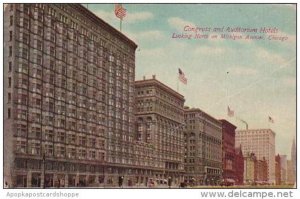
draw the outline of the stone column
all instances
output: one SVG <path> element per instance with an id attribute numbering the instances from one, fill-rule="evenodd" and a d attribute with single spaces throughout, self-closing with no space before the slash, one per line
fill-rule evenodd
<path id="1" fill-rule="evenodd" d="M 65 187 L 68 187 L 68 181 L 69 183 L 68 178 L 68 174 L 65 174 Z"/>
<path id="2" fill-rule="evenodd" d="M 95 181 L 94 179 L 95 184 L 99 184 L 99 175 L 100 177 L 99 173 L 96 173 L 95 176 Z"/>
<path id="3" fill-rule="evenodd" d="M 28 171 L 27 176 L 27 187 L 32 187 L 32 182 L 31 184 L 32 176 L 32 172 L 30 171 Z"/>
<path id="4" fill-rule="evenodd" d="M 75 179 L 75 187 L 77 187 L 79 183 L 79 173 L 77 173 Z"/>
<path id="5" fill-rule="evenodd" d="M 89 184 L 89 175 L 88 173 L 85 177 L 85 186 L 87 187 Z"/>
<path id="6" fill-rule="evenodd" d="M 105 186 L 107 183 L 106 184 L 107 178 L 107 172 L 106 174 L 104 167 L 102 172 L 103 180 L 103 184 L 104 188 Z"/>
<path id="7" fill-rule="evenodd" d="M 53 187 L 57 187 L 58 183 L 58 178 L 57 174 L 53 174 Z"/>
<path id="8" fill-rule="evenodd" d="M 41 185 L 40 183 L 41 188 L 44 188 L 45 186 L 44 187 L 45 183 L 45 175 L 46 175 L 44 171 L 45 167 L 45 166 L 43 163 L 41 169 L 42 167 L 41 178 L 40 176 L 41 181 Z"/>

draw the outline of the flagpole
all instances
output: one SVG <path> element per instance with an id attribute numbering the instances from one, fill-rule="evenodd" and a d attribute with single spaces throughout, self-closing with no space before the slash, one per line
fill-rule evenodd
<path id="1" fill-rule="evenodd" d="M 120 32 L 122 32 L 122 18 L 120 18 Z"/>
<path id="2" fill-rule="evenodd" d="M 179 78 L 177 76 L 177 91 L 179 94 Z"/>
<path id="3" fill-rule="evenodd" d="M 226 96 L 227 94 L 226 98 L 227 96 L 227 100 L 228 106 L 230 101 L 229 98 L 229 90 L 228 86 L 229 88 L 228 76 L 229 72 L 227 72 L 226 79 Z"/>
<path id="4" fill-rule="evenodd" d="M 226 92 L 227 104 L 228 108 L 229 106 L 229 102 L 228 89 L 228 76 L 229 72 L 227 70 L 226 77 Z M 227 113 L 227 119 L 229 119 L 229 115 Z"/>

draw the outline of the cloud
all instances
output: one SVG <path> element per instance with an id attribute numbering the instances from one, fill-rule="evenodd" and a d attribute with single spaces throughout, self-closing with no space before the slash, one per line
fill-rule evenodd
<path id="1" fill-rule="evenodd" d="M 241 76 L 239 75 L 244 75 L 248 76 L 252 75 L 256 75 L 258 72 L 257 70 L 252 68 L 246 67 L 231 67 L 233 68 L 229 68 L 228 70 L 230 74 L 236 75 Z"/>
<path id="2" fill-rule="evenodd" d="M 135 34 L 137 38 L 138 37 L 140 39 L 150 39 L 148 40 L 157 39 L 163 39 L 164 37 L 164 35 L 162 31 L 156 30 L 148 30 L 150 31 L 139 32 Z"/>
<path id="3" fill-rule="evenodd" d="M 165 36 L 163 32 L 158 30 L 150 30 L 148 31 L 135 32 L 135 33 L 129 31 L 125 31 L 124 34 L 128 36 L 128 37 L 134 41 L 139 44 L 143 42 L 141 41 L 148 42 L 153 40 L 153 39 L 157 40 L 161 40 L 165 38 Z"/>
<path id="4" fill-rule="evenodd" d="M 257 48 L 256 52 L 256 56 L 260 59 L 265 60 L 271 63 L 281 65 L 285 64 L 288 61 L 280 55 L 276 53 L 272 53 L 263 48 Z"/>
<path id="5" fill-rule="evenodd" d="M 183 31 L 183 28 L 188 25 L 194 27 L 195 27 L 197 26 L 193 23 L 189 21 L 187 21 L 181 18 L 177 17 L 172 17 L 168 19 L 168 22 L 170 26 L 180 31 Z"/>
<path id="6" fill-rule="evenodd" d="M 164 55 L 165 49 L 161 48 L 154 48 L 152 49 L 142 49 L 141 52 L 141 56 L 146 57 L 144 58 L 148 57 L 151 57 L 155 59 L 157 56 Z"/>
<path id="7" fill-rule="evenodd" d="M 224 53 L 228 52 L 229 49 L 223 47 L 219 47 L 203 46 L 199 46 L 201 47 L 197 47 L 194 51 L 195 54 L 198 55 L 212 55 L 212 56 L 224 54 Z"/>
<path id="8" fill-rule="evenodd" d="M 123 21 L 123 23 L 135 23 L 152 19 L 155 16 L 150 12 L 137 12 L 131 13 L 133 12 L 127 12 L 127 14 Z M 114 12 L 115 11 L 107 11 L 99 10 L 95 12 L 96 15 L 104 20 L 108 22 L 112 22 L 118 20 L 115 15 Z"/>
<path id="9" fill-rule="evenodd" d="M 190 45 L 184 42 L 175 41 L 171 43 L 170 43 L 165 46 L 160 47 L 148 48 L 141 48 L 141 49 L 138 56 L 137 56 L 140 60 L 144 60 L 142 62 L 144 65 L 146 61 L 148 63 L 146 64 L 151 64 L 151 67 L 160 68 L 157 66 L 164 65 L 169 65 L 171 61 L 172 62 L 176 63 L 177 61 L 181 60 L 183 55 L 182 55 L 178 49 L 180 49 L 185 50 L 190 48 Z"/>
<path id="10" fill-rule="evenodd" d="M 149 20 L 155 17 L 154 16 L 151 12 L 146 12 L 147 11 L 143 12 L 134 12 L 136 13 L 127 12 L 126 21 L 126 23 L 134 23 L 142 21 Z"/>

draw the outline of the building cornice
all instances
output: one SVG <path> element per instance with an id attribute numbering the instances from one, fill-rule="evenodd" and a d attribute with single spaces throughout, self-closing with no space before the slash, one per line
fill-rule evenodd
<path id="1" fill-rule="evenodd" d="M 137 44 L 130 39 L 125 35 L 118 30 L 113 27 L 86 8 L 82 5 L 81 4 L 77 4 L 73 3 L 75 4 L 70 4 L 71 7 L 77 10 L 90 20 L 101 26 L 101 27 L 106 29 L 111 34 L 117 37 L 131 46 L 134 50 L 138 47 Z"/>
<path id="2" fill-rule="evenodd" d="M 236 129 L 237 127 L 228 121 L 224 119 L 219 119 L 219 121 L 223 122 L 221 123 L 231 128 Z"/>
<path id="3" fill-rule="evenodd" d="M 271 129 L 250 129 L 246 130 L 236 130 L 236 133 L 249 132 L 262 131 L 266 131 L 271 132 L 275 137 L 276 133 Z"/>
<path id="4" fill-rule="evenodd" d="M 184 102 L 185 101 L 184 96 L 177 92 L 173 90 L 173 89 L 159 81 L 155 79 L 148 79 L 144 80 L 139 80 L 135 81 L 135 87 L 138 88 L 136 87 L 151 86 L 157 86 L 167 92 L 173 95 Z"/>
<path id="5" fill-rule="evenodd" d="M 197 113 L 201 113 L 203 116 L 204 117 L 208 118 L 208 119 L 212 120 L 220 125 L 222 125 L 222 122 L 219 120 L 210 115 L 199 108 L 191 108 L 185 107 L 184 110 L 185 113 L 193 113 L 193 112 Z"/>

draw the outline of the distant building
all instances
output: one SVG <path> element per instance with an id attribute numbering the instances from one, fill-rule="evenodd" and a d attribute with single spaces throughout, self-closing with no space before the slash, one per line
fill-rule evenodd
<path id="1" fill-rule="evenodd" d="M 222 124 L 222 153 L 223 173 L 223 180 L 226 181 L 234 183 L 235 181 L 235 169 L 234 165 L 235 153 L 235 132 L 236 126 L 235 126 L 226 120 L 221 119 L 223 120 L 220 120 Z"/>
<path id="2" fill-rule="evenodd" d="M 254 153 L 246 153 L 244 157 L 244 183 L 247 184 L 251 184 L 255 182 L 256 181 L 256 177 L 255 173 L 256 169 L 256 163 L 257 159 Z"/>
<path id="3" fill-rule="evenodd" d="M 264 156 L 266 160 L 268 165 L 268 182 L 271 183 L 275 183 L 275 133 L 270 129 L 251 129 L 247 130 L 237 130 L 236 133 L 236 144 L 235 142 L 236 147 L 241 145 L 242 146 L 242 150 L 244 154 L 251 153 L 255 153 L 257 159 L 262 160 Z"/>
<path id="4" fill-rule="evenodd" d="M 257 160 L 255 164 L 256 164 L 255 167 L 255 179 L 257 183 L 263 183 L 268 182 L 268 165 L 266 159 L 265 160 L 264 156 L 262 160 Z"/>
<path id="5" fill-rule="evenodd" d="M 241 145 L 240 147 L 235 148 L 235 156 L 234 160 L 235 180 L 235 184 L 238 185 L 242 185 L 244 182 L 244 159 Z"/>
<path id="6" fill-rule="evenodd" d="M 296 160 L 297 159 L 296 148 L 296 143 L 294 138 L 293 141 L 291 151 L 291 159 L 293 166 L 293 171 L 296 176 L 297 163 Z"/>
<path id="7" fill-rule="evenodd" d="M 277 156 L 276 154 L 275 161 L 275 183 L 276 185 L 280 185 L 281 183 L 281 159 L 279 153 Z"/>
<path id="8" fill-rule="evenodd" d="M 184 111 L 185 113 L 185 119 L 186 127 L 184 137 L 185 135 L 185 164 L 186 180 L 199 184 L 212 185 L 220 183 L 222 174 L 222 123 L 218 120 L 209 115 L 201 110 L 197 108 L 191 108 L 185 107 Z"/>
<path id="9" fill-rule="evenodd" d="M 287 184 L 294 185 L 296 181 L 296 178 L 294 170 L 293 171 L 294 165 L 292 160 L 287 160 Z"/>
<path id="10" fill-rule="evenodd" d="M 281 175 L 281 184 L 286 184 L 287 178 L 287 155 L 280 155 L 280 159 Z"/>

